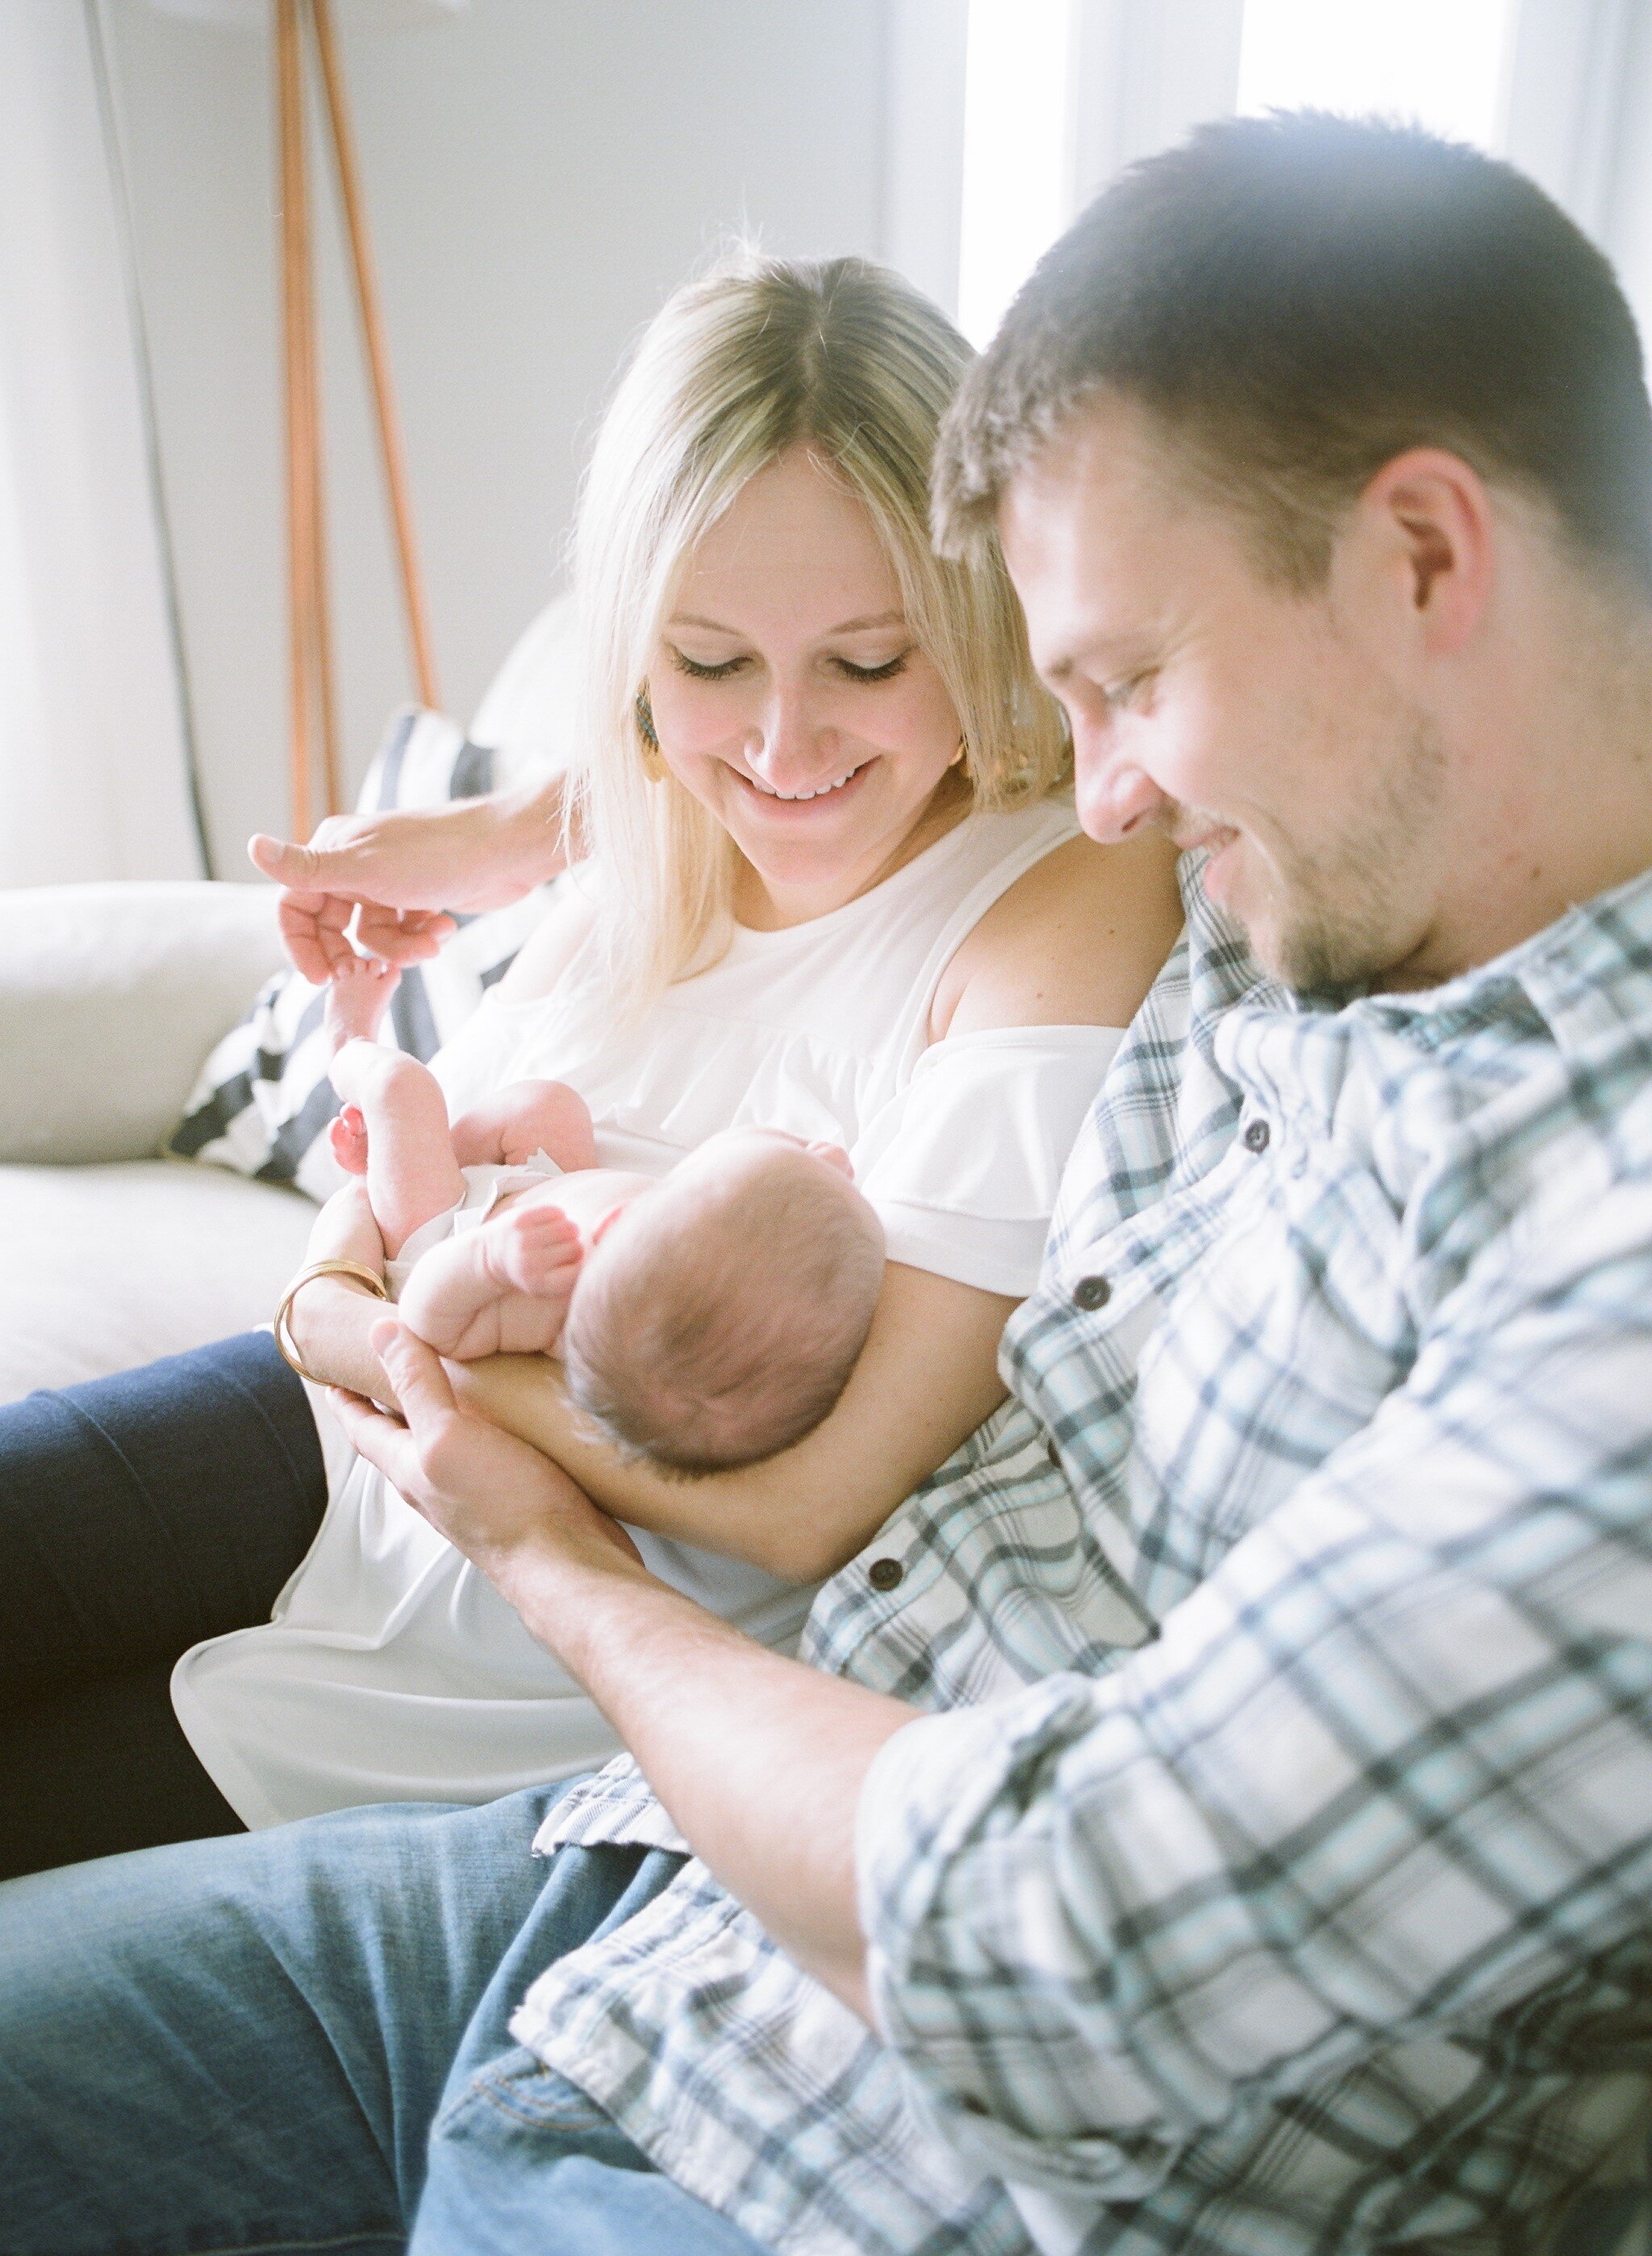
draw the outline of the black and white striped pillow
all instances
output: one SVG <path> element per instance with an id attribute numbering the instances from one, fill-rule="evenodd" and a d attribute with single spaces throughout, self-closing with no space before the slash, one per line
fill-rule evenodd
<path id="1" fill-rule="evenodd" d="M 183 1120 L 168 1142 L 167 1152 L 269 1181 L 292 1183 L 320 1202 L 348 1180 L 333 1157 L 325 1131 L 339 1104 L 329 1081 L 321 1018 L 324 992 L 289 970 L 264 986 L 249 1018 L 218 1043 L 201 1070 Z M 434 960 L 404 971 L 380 1039 L 425 1061 L 458 1031 L 545 913 L 549 886 L 506 908 L 459 920 L 460 929 Z M 367 777 L 357 805 L 363 810 L 429 807 L 486 793 L 495 786 L 495 754 L 467 739 L 455 723 L 435 713 L 411 708 L 397 716 Z"/>

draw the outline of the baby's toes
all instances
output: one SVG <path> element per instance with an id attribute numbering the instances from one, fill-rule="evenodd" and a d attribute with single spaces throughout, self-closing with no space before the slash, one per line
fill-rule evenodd
<path id="1" fill-rule="evenodd" d="M 324 1019 L 335 1049 L 352 1038 L 373 1039 L 401 976 L 397 966 L 380 958 L 353 955 L 334 967 L 324 1006 Z"/>
<path id="2" fill-rule="evenodd" d="M 357 1175 L 365 1175 L 368 1165 L 368 1135 L 364 1117 L 357 1107 L 346 1104 L 332 1121 L 329 1129 L 329 1140 L 334 1158 L 346 1171 Z"/>

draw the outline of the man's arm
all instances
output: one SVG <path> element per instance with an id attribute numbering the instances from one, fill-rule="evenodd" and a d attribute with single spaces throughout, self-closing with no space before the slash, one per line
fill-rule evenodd
<path id="1" fill-rule="evenodd" d="M 853 1844 L 856 1801 L 874 1756 L 917 1711 L 769 1652 L 648 1575 L 622 1532 L 558 1469 L 522 1442 L 457 1406 L 440 1362 L 403 1329 L 381 1318 L 372 1343 L 408 1420 L 404 1426 L 351 1394 L 333 1398 L 355 1447 L 491 1578 L 534 1634 L 580 1682 L 633 1753 L 679 1829 L 714 1871 L 799 1963 L 857 2012 L 865 2014 L 864 1948 L 856 1913 Z"/>
<path id="2" fill-rule="evenodd" d="M 857 1810 L 860 1900 L 874 2021 L 935 2104 L 1016 2180 L 1140 2199 L 1185 2143 L 1356 2078 L 1341 2129 L 1355 2137 L 1360 2104 L 1415 2108 L 1417 2133 L 1445 2139 L 1452 2105 L 1441 2063 L 1524 2042 L 1533 1999 L 1550 1993 L 1572 2014 L 1611 1990 L 1613 1957 L 1644 1934 L 1652 1865 L 1652 1186 L 1634 1186 L 1523 1249 L 1513 1278 L 1460 1287 L 1402 1389 L 1229 1552 L 1142 1651 L 1100 1680 L 1061 1675 L 993 1706 L 922 1719 L 875 1757 Z M 1479 2090 L 1462 2086 L 1466 2136 Z"/>
<path id="3" fill-rule="evenodd" d="M 469 1364 L 452 1375 L 461 1400 L 556 1461 L 602 1509 L 636 1526 L 747 1561 L 782 1578 L 802 1582 L 825 1577 L 851 1559 L 910 1494 L 998 1408 L 1005 1392 L 995 1366 L 998 1343 L 1015 1301 L 903 1264 L 889 1263 L 870 1332 L 841 1397 L 823 1421 L 791 1449 L 764 1460 L 683 1481 L 597 1440 L 566 1392 L 559 1367 L 541 1359 L 499 1359 Z"/>
<path id="4" fill-rule="evenodd" d="M 1453 1315 L 1378 1415 L 1234 1547 L 1145 1649 L 1100 1680 L 1065 1674 L 986 1707 L 928 1717 L 760 1652 L 599 1547 L 603 1523 L 569 1487 L 482 1450 L 521 1447 L 456 1410 L 435 1366 L 386 1348 L 413 1430 L 354 1411 L 358 1443 L 496 1583 L 611 1716 L 691 1844 L 809 1971 L 871 2018 L 936 2107 L 1009 2178 L 1122 2200 L 1144 2197 L 1185 2142 L 1383 2061 L 1474 2031 L 1550 1988 L 1567 1996 L 1643 1930 L 1652 1870 L 1652 1190 L 1639 1187 L 1525 1253 L 1517 1286 L 1454 1296 Z M 1423 2113 L 1445 2104 L 1425 2078 L 1410 2097 Z"/>

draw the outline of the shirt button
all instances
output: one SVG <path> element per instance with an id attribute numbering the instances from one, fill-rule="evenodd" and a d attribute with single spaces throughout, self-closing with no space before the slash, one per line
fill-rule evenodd
<path id="1" fill-rule="evenodd" d="M 1270 1140 L 1270 1129 L 1269 1122 L 1264 1118 L 1253 1119 L 1244 1131 L 1242 1139 L 1245 1148 L 1254 1154 L 1260 1154 L 1267 1150 Z"/>
<path id="2" fill-rule="evenodd" d="M 903 1578 L 903 1568 L 896 1559 L 885 1557 L 873 1562 L 868 1569 L 868 1579 L 873 1588 L 881 1592 L 889 1591 L 897 1587 Z"/>
<path id="3" fill-rule="evenodd" d="M 1105 1306 L 1111 1298 L 1112 1288 L 1109 1280 L 1104 1276 L 1096 1275 L 1081 1278 L 1074 1287 L 1072 1297 L 1077 1307 L 1082 1310 L 1093 1311 Z"/>

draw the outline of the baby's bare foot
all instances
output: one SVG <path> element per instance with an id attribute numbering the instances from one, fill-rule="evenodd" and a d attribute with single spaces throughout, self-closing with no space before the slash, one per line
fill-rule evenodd
<path id="1" fill-rule="evenodd" d="M 329 1141 L 334 1155 L 341 1167 L 352 1174 L 365 1175 L 368 1166 L 368 1132 L 364 1117 L 357 1106 L 346 1104 L 329 1124 Z"/>
<path id="2" fill-rule="evenodd" d="M 370 956 L 354 956 L 335 968 L 324 1004 L 324 1021 L 333 1054 L 352 1039 L 374 1040 L 400 977 L 398 968 L 386 961 Z"/>

